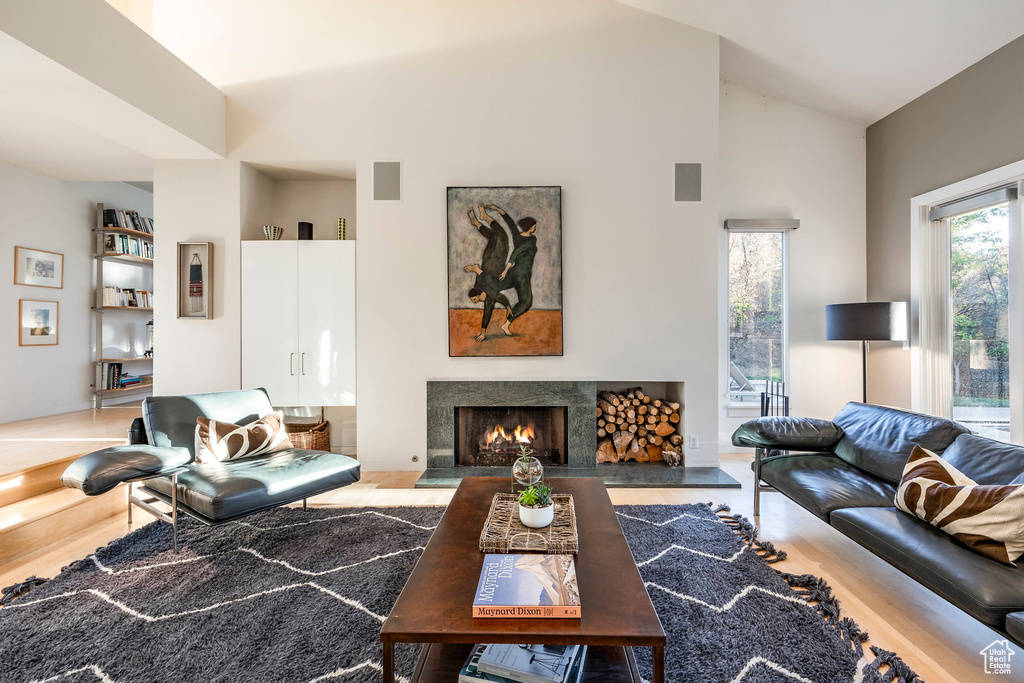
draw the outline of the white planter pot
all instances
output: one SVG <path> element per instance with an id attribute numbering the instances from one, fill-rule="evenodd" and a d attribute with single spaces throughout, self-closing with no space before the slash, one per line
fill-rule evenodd
<path id="1" fill-rule="evenodd" d="M 551 504 L 543 508 L 537 508 L 525 507 L 519 504 L 519 514 L 521 522 L 526 526 L 532 528 L 543 528 L 551 524 L 553 520 L 554 506 L 555 505 Z"/>

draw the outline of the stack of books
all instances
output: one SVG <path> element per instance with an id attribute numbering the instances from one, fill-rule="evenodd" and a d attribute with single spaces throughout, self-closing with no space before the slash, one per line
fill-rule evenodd
<path id="1" fill-rule="evenodd" d="M 103 243 L 104 245 L 103 250 L 104 254 L 123 254 L 149 258 L 154 258 L 153 244 L 145 240 L 139 238 L 121 234 L 108 233 L 104 235 Z"/>
<path id="2" fill-rule="evenodd" d="M 533 645 L 477 644 L 459 673 L 459 683 L 475 683 L 479 681 L 487 681 L 495 683 L 579 683 L 582 679 L 587 646 L 571 645 Z"/>
<path id="3" fill-rule="evenodd" d="M 142 383 L 142 378 L 138 376 L 134 376 L 126 374 L 122 374 L 120 377 L 120 386 L 116 388 L 125 388 L 138 385 Z"/>
<path id="4" fill-rule="evenodd" d="M 128 374 L 123 371 L 123 363 L 119 362 L 112 362 L 107 364 L 106 368 L 104 388 L 108 390 L 127 388 L 140 385 L 144 383 L 151 383 L 152 379 L 152 375 L 140 376 L 136 376 Z"/>
<path id="5" fill-rule="evenodd" d="M 132 210 L 104 209 L 102 219 L 104 227 L 113 228 L 122 228 L 135 230 L 151 234 L 153 233 L 153 218 L 142 217 L 137 211 Z"/>
<path id="6" fill-rule="evenodd" d="M 478 618 L 580 618 L 580 600 L 573 555 L 523 554 L 486 554 L 484 560 L 473 605 L 473 617 Z M 498 683 L 578 683 L 582 678 L 587 646 L 571 645 L 538 645 L 477 644 L 458 676 L 460 683 L 487 681 Z"/>
<path id="7" fill-rule="evenodd" d="M 107 307 L 129 307 L 152 308 L 153 306 L 151 293 L 145 290 L 138 290 L 131 288 L 109 287 L 103 287 L 102 294 L 102 306 Z"/>

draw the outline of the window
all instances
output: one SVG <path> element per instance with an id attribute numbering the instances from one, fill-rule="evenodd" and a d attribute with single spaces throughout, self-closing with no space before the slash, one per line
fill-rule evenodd
<path id="1" fill-rule="evenodd" d="M 730 229 L 728 241 L 728 284 L 729 394 L 731 403 L 758 406 L 767 380 L 785 381 L 787 351 L 786 231 L 747 229 L 741 231 Z"/>
<path id="2" fill-rule="evenodd" d="M 1022 186 L 1022 163 L 993 183 L 993 174 L 964 181 L 912 199 L 912 210 L 917 218 L 912 225 L 911 304 L 912 311 L 911 348 L 912 407 L 922 412 L 953 418 L 986 437 L 1016 443 L 1024 442 L 1024 384 L 1021 377 L 1021 349 L 1024 345 L 1024 316 L 1022 312 L 1022 257 L 1019 246 L 1022 234 L 1019 191 Z M 971 185 L 990 188 L 971 192 Z"/>
<path id="3" fill-rule="evenodd" d="M 950 298 L 952 306 L 951 334 L 952 376 L 952 417 L 985 436 L 1005 441 L 1010 441 L 1009 366 L 1009 206 L 1005 203 L 976 211 L 950 217 Z"/>

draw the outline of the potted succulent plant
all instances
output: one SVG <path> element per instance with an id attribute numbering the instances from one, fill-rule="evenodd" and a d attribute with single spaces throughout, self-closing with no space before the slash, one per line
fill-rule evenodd
<path id="1" fill-rule="evenodd" d="M 549 487 L 543 484 L 534 484 L 519 492 L 518 500 L 520 520 L 526 526 L 532 528 L 542 528 L 551 524 L 553 520 L 554 507 L 551 497 L 551 491 Z"/>

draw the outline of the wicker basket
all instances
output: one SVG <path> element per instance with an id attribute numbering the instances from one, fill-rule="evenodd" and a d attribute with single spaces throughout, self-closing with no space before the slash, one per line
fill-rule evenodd
<path id="1" fill-rule="evenodd" d="M 288 435 L 289 439 L 296 448 L 309 450 L 330 451 L 330 424 L 327 420 L 316 424 L 285 424 L 285 430 Z"/>

